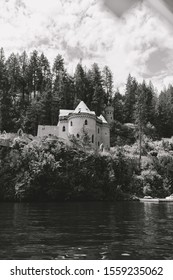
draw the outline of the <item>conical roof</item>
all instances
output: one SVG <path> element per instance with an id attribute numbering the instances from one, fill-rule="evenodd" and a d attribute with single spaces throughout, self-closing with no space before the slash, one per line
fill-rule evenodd
<path id="1" fill-rule="evenodd" d="M 76 108 L 73 113 L 88 113 L 92 114 L 95 112 L 91 111 L 90 110 L 87 106 L 83 101 L 81 101 Z"/>

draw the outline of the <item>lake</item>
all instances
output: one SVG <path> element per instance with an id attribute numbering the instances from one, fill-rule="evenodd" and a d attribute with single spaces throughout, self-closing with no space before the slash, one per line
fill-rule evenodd
<path id="1" fill-rule="evenodd" d="M 0 259 L 75 259 L 133 259 L 173 259 L 173 203 L 169 202 L 163 203 L 119 202 L 110 203 L 106 202 L 88 202 L 80 203 L 76 202 L 72 203 L 67 202 L 65 203 L 52 203 L 35 204 L 29 203 L 0 203 Z"/>

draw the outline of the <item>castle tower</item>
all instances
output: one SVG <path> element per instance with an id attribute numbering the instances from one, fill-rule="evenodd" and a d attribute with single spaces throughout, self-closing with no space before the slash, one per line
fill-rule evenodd
<path id="1" fill-rule="evenodd" d="M 112 107 L 109 103 L 107 107 L 106 105 L 105 112 L 105 117 L 108 123 L 111 124 L 114 120 L 114 110 L 113 105 Z"/>
<path id="2" fill-rule="evenodd" d="M 74 135 L 76 137 L 80 139 L 83 134 L 83 129 L 87 133 L 91 140 L 91 146 L 94 148 L 96 148 L 96 117 L 95 112 L 91 111 L 90 110 L 83 101 L 81 101 L 72 114 L 69 115 L 68 120 L 68 132 L 70 135 Z"/>

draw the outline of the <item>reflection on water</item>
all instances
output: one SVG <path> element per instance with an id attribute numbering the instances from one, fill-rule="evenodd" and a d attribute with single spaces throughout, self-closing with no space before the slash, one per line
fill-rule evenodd
<path id="1" fill-rule="evenodd" d="M 173 259 L 173 203 L 169 202 L 165 203 L 116 202 L 112 203 L 92 202 L 94 203 L 70 203 L 48 204 L 15 204 L 5 203 L 0 204 L 0 259 Z"/>

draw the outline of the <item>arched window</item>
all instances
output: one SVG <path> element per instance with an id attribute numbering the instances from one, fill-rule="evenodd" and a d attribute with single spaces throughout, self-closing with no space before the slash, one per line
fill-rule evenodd
<path id="1" fill-rule="evenodd" d="M 100 146 L 100 142 L 98 142 L 98 148 Z"/>
<path id="2" fill-rule="evenodd" d="M 65 126 L 63 126 L 62 129 L 63 132 L 65 132 Z"/>
<path id="3" fill-rule="evenodd" d="M 77 134 L 77 138 L 81 137 L 79 136 L 81 135 Z"/>
<path id="4" fill-rule="evenodd" d="M 84 123 L 86 125 L 88 125 L 88 121 L 86 119 Z"/>
<path id="5" fill-rule="evenodd" d="M 73 122 L 71 120 L 70 125 L 73 126 Z"/>
<path id="6" fill-rule="evenodd" d="M 94 143 L 94 135 L 92 135 L 92 143 Z"/>

